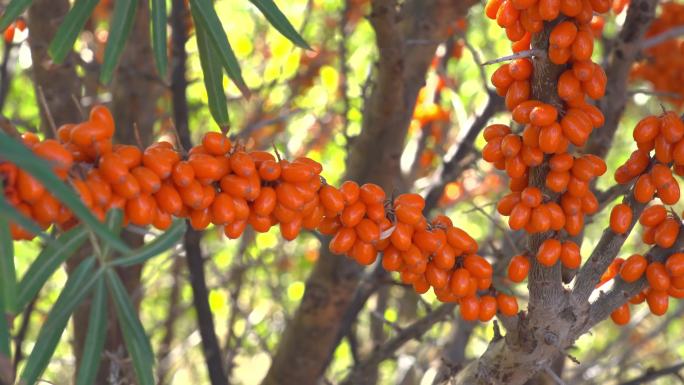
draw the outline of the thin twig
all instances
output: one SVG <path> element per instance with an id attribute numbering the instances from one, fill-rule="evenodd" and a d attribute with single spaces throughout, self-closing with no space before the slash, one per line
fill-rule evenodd
<path id="1" fill-rule="evenodd" d="M 662 43 L 670 39 L 675 38 L 681 35 L 684 35 L 684 26 L 677 26 L 679 27 L 672 28 L 662 33 L 646 39 L 641 42 L 640 47 L 643 50 L 647 49 Z"/>
<path id="2" fill-rule="evenodd" d="M 566 383 L 551 369 L 547 366 L 545 366 L 544 369 L 545 373 L 550 377 L 552 378 L 554 382 L 558 385 L 566 385 Z"/>
<path id="3" fill-rule="evenodd" d="M 684 367 L 684 362 L 680 362 L 680 363 L 667 367 L 656 370 L 651 369 L 653 368 L 648 368 L 644 374 L 638 377 L 633 379 L 626 382 L 621 383 L 620 385 L 635 385 L 644 384 L 652 381 L 660 377 L 668 375 L 677 375 Z"/>
<path id="4" fill-rule="evenodd" d="M 37 87 L 39 101 L 43 107 L 51 130 L 54 136 L 57 137 L 57 129 L 56 124 L 46 99 L 41 85 Z"/>

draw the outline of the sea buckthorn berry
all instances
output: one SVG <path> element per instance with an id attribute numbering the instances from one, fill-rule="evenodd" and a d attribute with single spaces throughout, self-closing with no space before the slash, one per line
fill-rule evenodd
<path id="1" fill-rule="evenodd" d="M 620 276 L 624 281 L 629 282 L 634 282 L 641 278 L 645 272 L 648 266 L 648 262 L 645 257 L 639 254 L 634 254 L 627 259 L 622 265 L 620 271 Z"/>
<path id="2" fill-rule="evenodd" d="M 660 131 L 660 120 L 654 116 L 650 116 L 645 118 L 638 122 L 633 131 L 633 137 L 636 142 L 649 142 L 654 140 L 658 135 Z"/>
<path id="3" fill-rule="evenodd" d="M 669 256 L 666 261 L 665 266 L 670 276 L 677 277 L 684 276 L 684 253 L 677 252 Z"/>
<path id="4" fill-rule="evenodd" d="M 479 311 L 478 318 L 481 322 L 487 322 L 491 320 L 496 314 L 497 310 L 497 303 L 496 299 L 492 296 L 488 295 L 483 295 L 485 296 L 480 297 L 480 307 Z"/>
<path id="5" fill-rule="evenodd" d="M 530 113 L 529 117 L 531 124 L 539 126 L 546 126 L 551 124 L 555 122 L 558 116 L 557 110 L 554 106 L 547 104 L 541 104 L 541 105 L 534 107 Z"/>
<path id="6" fill-rule="evenodd" d="M 555 26 L 551 32 L 549 39 L 550 44 L 555 45 L 562 48 L 568 47 L 572 44 L 576 37 L 578 32 L 576 25 L 572 22 L 568 21 L 564 21 Z"/>
<path id="7" fill-rule="evenodd" d="M 667 212 L 666 208 L 662 205 L 656 205 L 645 208 L 640 217 L 639 221 L 641 225 L 651 227 L 657 226 L 659 224 L 667 218 Z"/>
<path id="8" fill-rule="evenodd" d="M 340 190 L 343 196 L 346 205 L 350 205 L 356 202 L 359 198 L 360 194 L 360 190 L 359 186 L 356 182 L 352 181 L 346 181 L 340 186 Z"/>
<path id="9" fill-rule="evenodd" d="M 312 178 L 316 176 L 315 172 L 311 166 L 300 163 L 291 163 L 287 162 L 285 163 L 281 162 L 281 177 L 285 182 L 294 183 L 300 183 L 309 181 Z"/>
<path id="10" fill-rule="evenodd" d="M 631 226 L 633 213 L 631 208 L 626 204 L 622 203 L 614 206 L 611 212 L 610 219 L 610 226 L 613 231 L 618 234 L 624 234 L 628 231 L 630 226 Z"/>
<path id="11" fill-rule="evenodd" d="M 513 208 L 509 217 L 509 227 L 513 230 L 518 230 L 523 229 L 528 222 L 531 216 L 531 208 L 523 203 L 519 201 Z"/>
<path id="12" fill-rule="evenodd" d="M 467 254 L 472 254 L 476 253 L 478 249 L 478 245 L 477 241 L 464 231 L 457 227 L 452 227 L 447 230 L 447 242 L 454 248 L 462 251 Z"/>
<path id="13" fill-rule="evenodd" d="M 517 59 L 510 62 L 509 68 L 509 72 L 512 77 L 516 80 L 525 80 L 531 77 L 533 67 L 531 61 L 526 58 L 521 59 Z"/>
<path id="14" fill-rule="evenodd" d="M 506 125 L 500 124 L 494 124 L 487 126 L 484 130 L 483 135 L 484 139 L 488 142 L 495 138 L 499 137 L 503 137 L 510 133 L 510 127 Z"/>
<path id="15" fill-rule="evenodd" d="M 493 270 L 491 264 L 485 259 L 481 256 L 474 254 L 469 254 L 464 258 L 463 263 L 464 267 L 468 270 L 473 277 L 480 279 L 484 279 L 488 278 L 492 276 Z"/>
<path id="16" fill-rule="evenodd" d="M 370 183 L 366 183 L 360 187 L 360 197 L 363 202 L 367 205 L 375 204 L 379 203 L 382 204 L 386 198 L 386 194 L 382 188 L 376 184 Z"/>
<path id="17" fill-rule="evenodd" d="M 634 196 L 637 202 L 644 203 L 650 202 L 653 199 L 656 189 L 655 185 L 653 183 L 649 174 L 642 174 L 637 180 L 634 189 Z"/>
<path id="18" fill-rule="evenodd" d="M 555 239 L 547 239 L 540 246 L 536 256 L 538 262 L 543 265 L 547 267 L 551 267 L 557 262 L 561 255 L 562 249 L 561 242 Z"/>
<path id="19" fill-rule="evenodd" d="M 515 255 L 511 260 L 508 267 L 507 274 L 508 278 L 512 281 L 518 283 L 524 281 L 527 276 L 529 272 L 530 267 L 530 263 L 527 257 L 523 255 Z"/>
<path id="20" fill-rule="evenodd" d="M 599 279 L 599 283 L 597 284 L 597 288 L 616 277 L 625 261 L 619 257 L 613 260 L 606 270 Z"/>
<path id="21" fill-rule="evenodd" d="M 650 287 L 655 290 L 662 291 L 666 291 L 670 286 L 670 278 L 667 271 L 665 265 L 659 262 L 653 262 L 648 265 L 646 272 L 646 277 Z"/>
<path id="22" fill-rule="evenodd" d="M 668 142 L 673 143 L 677 142 L 684 137 L 684 123 L 676 113 L 671 111 L 665 113 L 660 119 L 660 131 L 662 135 Z"/>
<path id="23" fill-rule="evenodd" d="M 666 291 L 650 290 L 646 294 L 646 301 L 648 305 L 651 312 L 655 315 L 659 316 L 664 315 L 667 311 L 669 304 L 669 296 Z"/>
<path id="24" fill-rule="evenodd" d="M 187 162 L 183 161 L 178 163 L 173 167 L 172 174 L 172 178 L 175 185 L 179 187 L 185 187 L 189 185 L 195 178 L 194 168 Z"/>
<path id="25" fill-rule="evenodd" d="M 510 215 L 515 205 L 521 200 L 520 193 L 512 192 L 500 199 L 497 205 L 497 210 L 499 214 L 506 216 Z"/>
<path id="26" fill-rule="evenodd" d="M 453 272 L 450 278 L 450 288 L 451 292 L 460 297 L 464 296 L 468 293 L 471 280 L 471 276 L 468 270 L 464 268 L 456 268 Z"/>
<path id="27" fill-rule="evenodd" d="M 515 316 L 518 312 L 518 306 L 516 298 L 512 296 L 503 293 L 499 293 L 496 298 L 497 302 L 497 306 L 502 315 L 507 316 Z"/>
<path id="28" fill-rule="evenodd" d="M 237 151 L 230 156 L 230 166 L 233 171 L 238 175 L 244 177 L 248 177 L 256 173 L 256 167 L 253 159 L 246 153 L 242 151 Z"/>
<path id="29" fill-rule="evenodd" d="M 521 193 L 521 202 L 528 206 L 528 207 L 532 208 L 536 207 L 540 205 L 542 201 L 542 195 L 541 190 L 535 187 L 526 187 Z"/>
<path id="30" fill-rule="evenodd" d="M 611 319 L 615 324 L 620 325 L 625 325 L 629 323 L 630 317 L 630 312 L 629 305 L 630 304 L 626 303 L 621 305 L 612 312 L 611 313 Z"/>
<path id="31" fill-rule="evenodd" d="M 543 104 L 537 100 L 528 100 L 519 104 L 512 112 L 513 120 L 521 124 L 527 124 L 531 122 L 531 117 L 530 115 L 534 108 Z"/>
<path id="32" fill-rule="evenodd" d="M 575 39 L 572 45 L 571 51 L 573 60 L 578 61 L 587 61 L 591 59 L 593 53 L 594 43 L 593 35 L 590 30 L 584 29 L 580 29 L 577 34 Z"/>
<path id="33" fill-rule="evenodd" d="M 206 132 L 202 139 L 202 145 L 210 155 L 224 155 L 230 151 L 232 146 L 231 141 L 224 135 L 218 132 Z"/>
<path id="34" fill-rule="evenodd" d="M 579 246 L 575 243 L 571 241 L 566 241 L 562 243 L 560 259 L 563 266 L 569 269 L 576 269 L 580 267 L 581 261 L 581 257 L 580 250 Z"/>
<path id="35" fill-rule="evenodd" d="M 480 312 L 480 300 L 475 295 L 471 295 L 460 299 L 459 301 L 460 313 L 463 320 L 472 322 L 477 320 L 479 316 Z"/>
<path id="36" fill-rule="evenodd" d="M 675 242 L 680 230 L 680 222 L 672 218 L 667 218 L 655 228 L 654 240 L 657 245 L 663 248 L 668 248 L 672 246 Z"/>

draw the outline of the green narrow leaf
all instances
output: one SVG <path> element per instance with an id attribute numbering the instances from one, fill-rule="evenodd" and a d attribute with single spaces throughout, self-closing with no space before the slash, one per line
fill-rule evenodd
<path id="1" fill-rule="evenodd" d="M 16 310 L 16 290 L 17 292 L 16 272 L 14 262 L 14 255 L 13 240 L 10 231 L 9 222 L 4 215 L 0 215 L 0 296 L 2 296 L 2 307 L 0 307 L 0 317 L 4 318 L 6 314 L 15 314 Z M 0 194 L 3 198 L 2 200 L 4 203 L 4 191 L 0 183 Z"/>
<path id="2" fill-rule="evenodd" d="M 99 367 L 102 353 L 106 337 L 107 323 L 107 307 L 106 284 L 105 279 L 99 279 L 96 284 L 93 295 L 90 311 L 87 334 L 85 339 L 83 353 L 76 381 L 76 385 L 87 385 L 94 384 Z"/>
<path id="3" fill-rule="evenodd" d="M 52 242 L 52 238 L 47 234 L 32 220 L 28 218 L 13 206 L 6 201 L 4 195 L 0 195 L 0 216 L 11 221 L 12 222 L 17 224 L 26 230 L 38 236 L 42 239 L 48 242 Z"/>
<path id="4" fill-rule="evenodd" d="M 44 160 L 35 156 L 29 149 L 0 131 L 0 157 L 15 164 L 30 174 L 37 179 L 45 186 L 50 186 L 50 191 L 59 201 L 65 205 L 84 223 L 97 235 L 112 246 L 115 250 L 126 253 L 130 251 L 129 247 L 117 236 L 107 229 L 107 227 L 94 216 L 91 212 L 82 202 L 73 189 L 65 184 L 53 173 L 49 164 Z"/>
<path id="5" fill-rule="evenodd" d="M 211 45 L 206 32 L 202 26 L 196 24 L 196 35 L 200 59 L 202 68 L 205 87 L 207 91 L 209 108 L 213 118 L 220 127 L 225 131 L 229 124 L 229 119 L 227 106 L 227 102 L 223 85 L 223 73 L 220 61 Z"/>
<path id="6" fill-rule="evenodd" d="M 191 8 L 191 12 L 197 31 L 201 28 L 205 31 L 209 41 L 209 45 L 217 52 L 223 66 L 226 70 L 229 76 L 235 83 L 245 97 L 249 97 L 250 92 L 244 81 L 239 64 L 226 35 L 219 18 L 215 10 L 211 0 L 190 0 Z"/>
<path id="7" fill-rule="evenodd" d="M 24 383 L 33 385 L 46 368 L 68 323 L 69 318 L 75 309 L 89 293 L 100 278 L 104 270 L 103 268 L 93 271 L 96 261 L 94 257 L 89 257 L 80 264 L 72 273 L 54 305 L 41 329 L 35 344 L 20 376 Z"/>
<path id="8" fill-rule="evenodd" d="M 108 211 L 106 215 L 105 222 L 108 229 L 114 234 L 118 236 L 122 232 L 123 218 L 123 211 L 119 209 L 115 208 Z M 109 245 L 105 244 L 102 249 L 102 255 L 108 258 L 111 251 Z"/>
<path id="9" fill-rule="evenodd" d="M 0 31 L 4 31 L 11 23 L 29 7 L 33 0 L 12 0 L 5 9 L 5 11 L 0 19 Z"/>
<path id="10" fill-rule="evenodd" d="M 47 281 L 61 265 L 79 249 L 88 238 L 88 231 L 81 225 L 61 235 L 61 236 L 55 241 L 44 248 L 30 266 L 19 283 L 17 293 L 17 311 L 23 310 L 28 304 L 37 294 Z"/>
<path id="11" fill-rule="evenodd" d="M 107 44 L 104 55 L 103 63 L 101 68 L 100 79 L 102 83 L 107 84 L 111 81 L 114 69 L 118 61 L 133 26 L 138 0 L 117 0 L 114 5 L 113 15 L 110 21 L 110 28 L 108 33 Z"/>
<path id="12" fill-rule="evenodd" d="M 126 347 L 131 356 L 137 379 L 140 385 L 154 385 L 154 378 L 152 369 L 154 365 L 154 357 L 150 342 L 137 315 L 134 307 L 123 284 L 116 273 L 113 269 L 108 269 L 106 273 L 107 281 L 110 293 L 114 301 L 117 315 Z"/>
<path id="13" fill-rule="evenodd" d="M 293 43 L 298 46 L 305 49 L 312 49 L 303 38 L 292 25 L 283 13 L 282 13 L 273 0 L 250 0 L 260 11 L 266 18 L 279 32 Z"/>
<path id="14" fill-rule="evenodd" d="M 166 76 L 168 59 L 167 54 L 167 30 L 166 25 L 167 17 L 166 0 L 151 0 L 150 6 L 151 8 L 152 26 L 151 33 L 151 41 L 154 53 L 155 61 L 159 74 L 162 78 Z"/>
<path id="15" fill-rule="evenodd" d="M 62 63 L 73 47 L 74 43 L 78 37 L 86 22 L 92 13 L 99 0 L 76 0 L 72 8 L 63 19 L 55 35 L 49 46 L 48 51 L 52 58 L 57 63 Z"/>
<path id="16" fill-rule="evenodd" d="M 11 237 L 8 219 L 0 215 L 0 363 L 9 362 L 11 352 L 9 327 L 6 314 L 14 314 L 16 307 L 15 298 L 16 292 L 16 273 L 14 263 L 13 241 Z M 0 196 L 4 196 L 4 191 L 0 182 Z"/>
<path id="17" fill-rule="evenodd" d="M 176 219 L 172 225 L 172 226 L 154 240 L 143 247 L 121 258 L 112 261 L 111 265 L 116 266 L 129 266 L 142 263 L 155 256 L 167 250 L 179 242 L 186 229 L 186 225 L 184 220 Z"/>
<path id="18" fill-rule="evenodd" d="M 3 315 L 0 319 L 0 364 L 4 360 L 8 361 L 11 354 L 11 349 L 10 345 L 11 337 L 9 331 L 9 326 L 7 321 L 7 317 Z M 0 314 L 4 314 L 5 305 L 2 296 L 0 296 Z"/>

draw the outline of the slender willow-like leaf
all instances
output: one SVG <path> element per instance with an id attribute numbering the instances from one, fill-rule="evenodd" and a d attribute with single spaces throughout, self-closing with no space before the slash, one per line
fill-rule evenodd
<path id="1" fill-rule="evenodd" d="M 100 74 L 100 81 L 106 84 L 110 82 L 112 78 L 114 69 L 119 59 L 133 26 L 138 3 L 138 0 L 117 0 L 114 4 L 114 8 L 111 20 L 103 62 Z"/>
<path id="2" fill-rule="evenodd" d="M 251 95 L 242 77 L 240 66 L 229 42 L 220 20 L 211 1 L 212 0 L 190 0 L 191 8 L 191 12 L 197 29 L 202 28 L 208 33 L 205 35 L 209 37 L 210 45 L 217 52 L 223 66 L 226 70 L 229 76 L 236 84 L 245 97 Z"/>
<path id="3" fill-rule="evenodd" d="M 4 313 L 13 314 L 16 312 L 16 293 L 17 289 L 16 272 L 14 262 L 14 255 L 13 240 L 10 232 L 10 228 L 8 219 L 0 214 L 0 296 L 2 296 L 2 302 L 3 306 L 0 310 L 0 317 L 4 317 Z M 0 196 L 4 196 L 4 191 L 0 183 Z"/>
<path id="4" fill-rule="evenodd" d="M 284 36 L 296 45 L 302 48 L 311 49 L 311 48 L 308 44 L 292 25 L 283 13 L 282 13 L 273 0 L 250 0 L 261 12 L 272 25 Z"/>
<path id="5" fill-rule="evenodd" d="M 76 385 L 87 385 L 94 384 L 101 360 L 102 353 L 105 342 L 107 326 L 107 302 L 106 283 L 104 277 L 97 281 L 93 294 L 90 311 L 87 334 L 85 339 L 81 363 L 80 363 L 76 381 Z"/>
<path id="6" fill-rule="evenodd" d="M 9 327 L 6 315 L 14 313 L 16 306 L 15 302 L 16 288 L 16 275 L 14 263 L 13 242 L 10 232 L 9 223 L 7 219 L 0 216 L 0 361 L 10 362 L 10 353 L 11 355 Z M 1 183 L 0 185 L 0 197 L 4 194 Z"/>
<path id="7" fill-rule="evenodd" d="M 38 256 L 31 264 L 19 283 L 17 293 L 17 311 L 22 311 L 37 294 L 47 281 L 61 265 L 79 249 L 84 244 L 88 237 L 88 233 L 85 227 L 79 224 L 79 226 L 65 233 L 52 243 L 47 245 L 42 250 Z"/>
<path id="8" fill-rule="evenodd" d="M 27 360 L 20 377 L 25 384 L 34 384 L 46 368 L 68 323 L 69 318 L 75 309 L 90 292 L 102 275 L 104 268 L 94 271 L 95 257 L 90 257 L 85 260 L 73 271 L 48 316 L 46 321 L 42 326 L 35 344 Z"/>
<path id="9" fill-rule="evenodd" d="M 158 255 L 178 243 L 186 229 L 186 225 L 184 220 L 176 219 L 172 225 L 172 226 L 154 240 L 138 250 L 136 250 L 121 258 L 112 261 L 111 265 L 116 266 L 129 266 L 142 263 L 153 257 Z"/>
<path id="10" fill-rule="evenodd" d="M 128 246 L 117 236 L 110 231 L 103 223 L 99 221 L 83 203 L 74 191 L 74 190 L 65 184 L 52 172 L 50 164 L 44 160 L 35 156 L 29 149 L 0 131 L 0 158 L 12 162 L 33 176 L 45 186 L 50 186 L 50 192 L 62 203 L 66 206 L 87 226 L 101 238 L 115 249 L 124 253 L 130 250 Z"/>
<path id="11" fill-rule="evenodd" d="M 116 273 L 113 269 L 108 269 L 106 273 L 107 281 L 110 293 L 114 301 L 117 315 L 126 347 L 131 356 L 137 379 L 140 385 L 154 385 L 154 378 L 152 369 L 154 365 L 154 356 L 149 339 L 144 330 L 126 290 Z"/>
<path id="12" fill-rule="evenodd" d="M 220 61 L 212 46 L 205 30 L 203 26 L 196 25 L 196 34 L 201 66 L 202 66 L 205 87 L 207 91 L 209 108 L 213 118 L 223 131 L 227 131 L 229 124 L 229 119 L 225 91 L 223 87 L 223 72 Z"/>
<path id="13" fill-rule="evenodd" d="M 57 63 L 62 63 L 73 47 L 74 43 L 78 37 L 86 22 L 91 15 L 99 0 L 76 0 L 72 8 L 63 19 L 54 37 L 49 46 L 48 50 L 53 60 Z"/>
<path id="14" fill-rule="evenodd" d="M 123 211 L 115 208 L 108 211 L 105 219 L 105 223 L 108 229 L 115 235 L 119 236 L 122 230 L 123 220 Z M 109 258 L 110 254 L 110 249 L 109 245 L 105 244 L 102 249 L 102 253 L 105 258 Z"/>
<path id="15" fill-rule="evenodd" d="M 166 0 L 151 0 L 150 5 L 150 10 L 152 19 L 151 40 L 157 69 L 161 77 L 165 77 L 167 72 L 167 65 L 168 61 L 167 54 L 167 30 L 166 26 L 167 18 Z"/>

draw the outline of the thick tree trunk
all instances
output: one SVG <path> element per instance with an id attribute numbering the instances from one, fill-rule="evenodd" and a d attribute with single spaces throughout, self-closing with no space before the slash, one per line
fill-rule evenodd
<path id="1" fill-rule="evenodd" d="M 63 64 L 55 64 L 48 55 L 48 48 L 50 43 L 69 8 L 69 0 L 34 0 L 28 11 L 28 17 L 27 24 L 30 31 L 29 40 L 33 66 L 32 65 L 35 92 L 37 96 L 36 101 L 40 108 L 41 120 L 41 130 L 48 137 L 54 137 L 49 121 L 47 107 L 57 127 L 62 124 L 78 121 L 81 117 L 79 110 L 73 99 L 81 96 L 81 82 L 75 70 L 76 63 L 73 56 L 69 56 Z M 39 102 L 38 95 L 42 92 L 45 98 L 45 105 Z"/>
<path id="2" fill-rule="evenodd" d="M 544 268 L 534 260 L 528 283 L 530 295 L 528 311 L 519 313 L 514 327 L 509 328 L 507 336 L 495 338 L 481 357 L 471 363 L 447 383 L 455 385 L 514 385 L 523 384 L 541 370 L 553 370 L 552 365 L 559 355 L 563 356 L 576 339 L 609 315 L 611 311 L 635 294 L 644 286 L 643 282 L 629 284 L 619 281 L 611 292 L 590 305 L 588 301 L 589 293 L 597 283 L 600 273 L 581 278 L 584 272 L 580 271 L 577 279 L 582 281 L 572 294 L 562 286 L 560 264 L 552 268 Z M 620 36 L 620 44 L 630 41 L 631 47 L 620 46 L 613 54 L 609 68 L 621 68 L 620 60 L 626 60 L 624 71 L 609 73 L 611 77 L 609 90 L 626 90 L 627 72 L 638 52 L 638 44 L 654 14 L 656 0 L 637 0 L 630 5 L 626 23 Z M 566 68 L 551 64 L 546 57 L 534 58 L 533 98 L 561 107 L 556 91 L 557 76 Z M 607 114 L 606 124 L 615 125 L 607 131 L 597 130 L 592 137 L 588 150 L 603 155 L 614 134 L 627 99 L 606 95 L 600 104 Z M 597 250 L 581 270 L 594 270 L 595 258 L 606 266 L 613 258 L 594 257 L 594 254 L 609 253 L 612 242 L 599 242 Z M 532 47 L 546 52 L 548 48 L 548 35 L 553 25 L 547 23 L 543 32 L 535 37 Z M 530 184 L 540 186 L 545 170 L 532 169 Z M 540 236 L 531 236 L 528 246 L 531 255 L 535 255 L 541 240 Z M 651 255 L 667 253 L 662 250 L 652 251 Z"/>
<path id="3" fill-rule="evenodd" d="M 372 93 L 365 107 L 362 133 L 353 140 L 347 164 L 346 178 L 360 183 L 371 182 L 379 184 L 387 191 L 404 191 L 407 186 L 401 175 L 399 162 L 418 91 L 425 83 L 425 75 L 439 42 L 446 38 L 447 27 L 476 1 L 418 0 L 403 2 L 401 13 L 397 12 L 397 1 L 375 0 L 372 4 L 371 22 L 375 30 L 379 53 L 378 67 Z M 323 252 L 308 280 L 304 297 L 292 321 L 286 329 L 263 385 L 297 384 L 302 385 L 315 384 L 324 373 L 330 356 L 335 348 L 342 320 L 355 291 L 362 268 L 346 257 L 331 255 L 323 244 Z M 411 41 L 420 41 L 420 44 L 409 45 Z"/>

